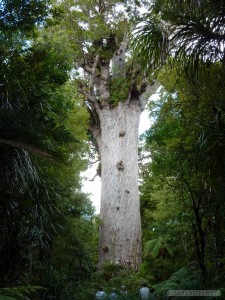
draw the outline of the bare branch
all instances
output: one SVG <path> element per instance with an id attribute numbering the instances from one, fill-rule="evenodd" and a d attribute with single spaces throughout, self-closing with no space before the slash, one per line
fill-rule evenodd
<path id="1" fill-rule="evenodd" d="M 96 97 L 91 95 L 87 92 L 82 89 L 79 89 L 79 92 L 84 95 L 85 95 L 87 101 L 89 101 L 95 105 L 97 103 L 98 105 Z"/>
<path id="2" fill-rule="evenodd" d="M 113 80 L 114 78 L 125 77 L 126 68 L 125 66 L 125 62 L 126 50 L 127 52 L 129 38 L 127 34 L 126 35 L 125 33 L 124 38 L 119 47 L 115 52 L 113 57 L 112 60 L 112 68 L 113 72 L 112 76 Z"/>
<path id="3" fill-rule="evenodd" d="M 96 55 L 93 66 L 91 71 L 91 75 L 89 83 L 89 88 L 92 89 L 93 89 L 94 85 L 94 81 L 96 76 L 96 71 L 97 65 L 99 61 L 99 55 Z"/>
<path id="4" fill-rule="evenodd" d="M 160 85 L 159 84 L 157 81 L 155 81 L 151 84 L 149 84 L 147 85 L 145 90 L 141 95 L 139 100 L 142 111 L 143 110 L 145 109 L 145 106 L 150 97 L 154 94 L 155 94 Z"/>

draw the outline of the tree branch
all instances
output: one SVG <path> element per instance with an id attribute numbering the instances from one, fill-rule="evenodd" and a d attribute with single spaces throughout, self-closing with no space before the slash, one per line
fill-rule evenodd
<path id="1" fill-rule="evenodd" d="M 91 70 L 91 74 L 89 82 L 89 88 L 92 89 L 93 89 L 94 85 L 94 80 L 96 76 L 96 70 L 99 60 L 99 54 L 97 54 L 95 58 L 93 66 Z"/>
<path id="2" fill-rule="evenodd" d="M 150 97 L 154 94 L 155 94 L 160 85 L 159 84 L 159 83 L 155 81 L 151 84 L 148 84 L 146 88 L 145 89 L 145 90 L 141 95 L 139 99 L 140 106 L 143 111 L 145 108 L 145 106 Z"/>

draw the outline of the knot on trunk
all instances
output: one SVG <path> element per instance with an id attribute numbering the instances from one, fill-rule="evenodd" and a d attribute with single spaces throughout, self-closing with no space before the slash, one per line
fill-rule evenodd
<path id="1" fill-rule="evenodd" d="M 122 160 L 118 161 L 120 162 L 117 162 L 116 166 L 119 171 L 125 170 L 124 169 L 124 164 Z"/>
<path id="2" fill-rule="evenodd" d="M 119 137 L 124 137 L 126 133 L 125 131 L 121 131 L 120 133 L 119 131 Z"/>
<path id="3" fill-rule="evenodd" d="M 103 249 L 103 250 L 106 254 L 109 250 L 108 246 L 104 246 Z"/>

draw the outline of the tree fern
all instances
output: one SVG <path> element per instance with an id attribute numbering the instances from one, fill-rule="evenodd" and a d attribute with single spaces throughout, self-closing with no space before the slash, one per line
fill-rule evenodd
<path id="1" fill-rule="evenodd" d="M 201 289 L 201 278 L 197 271 L 189 269 L 184 267 L 179 270 L 173 274 L 171 275 L 169 279 L 160 283 L 156 285 L 155 286 L 157 293 L 158 296 L 161 296 L 166 298 L 167 292 L 169 290 L 192 290 Z"/>
<path id="2" fill-rule="evenodd" d="M 3 300 L 21 300 L 25 299 L 30 300 L 30 295 L 33 294 L 39 290 L 44 288 L 38 286 L 34 286 L 26 285 L 28 286 L 23 286 L 8 288 L 0 288 L 0 299 Z"/>

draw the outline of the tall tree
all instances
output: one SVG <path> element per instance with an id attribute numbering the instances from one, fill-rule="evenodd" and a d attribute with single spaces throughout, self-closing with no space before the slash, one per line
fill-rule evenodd
<path id="1" fill-rule="evenodd" d="M 122 1 L 113 0 L 105 1 L 99 0 L 71 1 L 65 0 L 60 2 L 64 13 L 61 26 L 69 30 L 69 37 L 76 52 L 75 59 L 75 66 L 82 69 L 82 74 L 77 77 L 80 87 L 80 92 L 84 95 L 87 107 L 90 113 L 90 131 L 96 143 L 101 159 L 101 173 L 102 183 L 100 216 L 102 220 L 100 228 L 99 259 L 100 264 L 107 261 L 132 267 L 137 268 L 141 261 L 141 228 L 138 185 L 138 129 L 140 116 L 145 106 L 147 98 L 140 97 L 146 89 L 147 84 L 140 76 L 140 67 L 128 56 L 128 49 L 130 25 Z"/>

